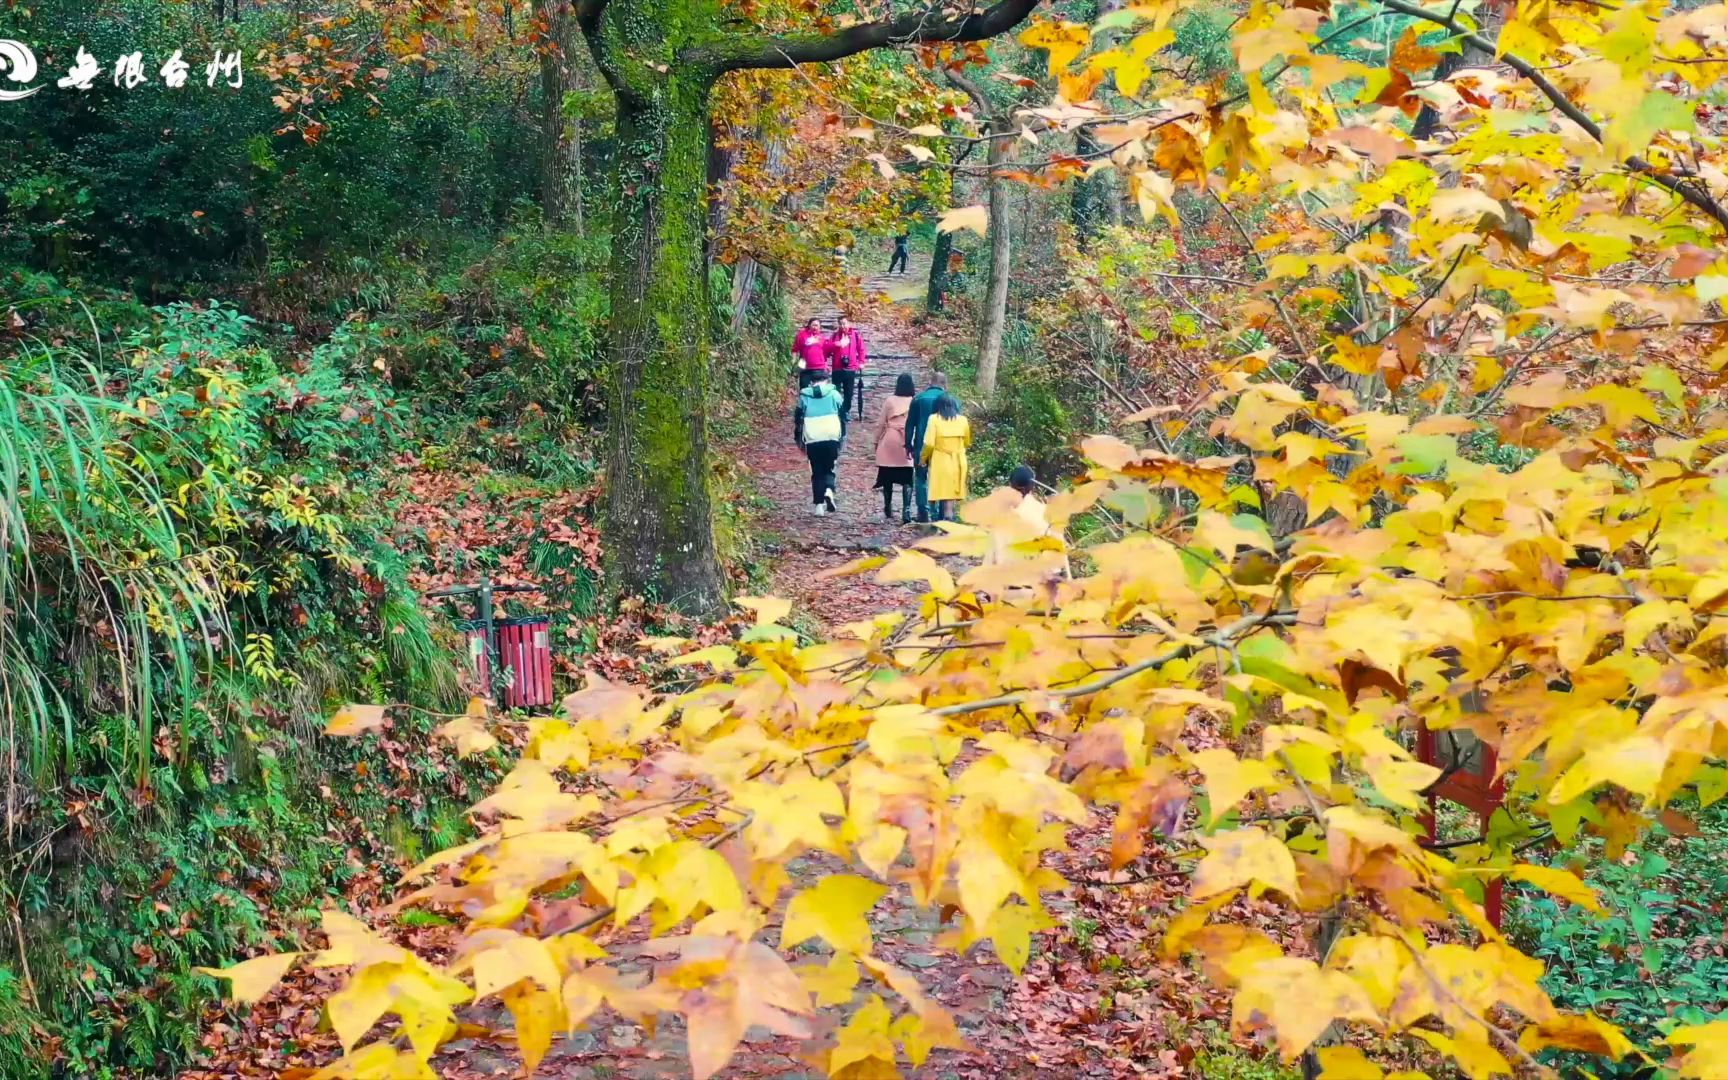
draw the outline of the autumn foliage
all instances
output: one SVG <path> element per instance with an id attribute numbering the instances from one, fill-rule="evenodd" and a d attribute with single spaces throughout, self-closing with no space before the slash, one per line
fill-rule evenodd
<path id="1" fill-rule="evenodd" d="M 1189 399 L 1128 418 L 1155 446 L 1099 435 L 1082 446 L 1090 471 L 1050 502 L 1048 536 L 992 495 L 913 550 L 850 571 L 927 584 L 923 601 L 810 644 L 786 626 L 786 602 L 750 598 L 756 622 L 735 641 L 677 657 L 706 678 L 664 694 L 593 680 L 554 717 L 509 721 L 478 707 L 443 730 L 467 752 L 488 750 L 511 728 L 526 750 L 499 790 L 474 808 L 486 831 L 412 870 L 402 900 L 463 919 L 461 950 L 445 963 L 388 944 L 350 915 L 326 914 L 327 945 L 304 962 L 353 969 L 327 1010 L 349 1054 L 320 1077 L 420 1077 L 470 1001 L 500 997 L 530 1070 L 555 1036 L 607 1007 L 630 1019 L 683 1016 L 696 1077 L 719 1071 L 752 1024 L 802 1037 L 820 1009 L 842 1009 L 845 1022 L 811 1054 L 832 1076 L 875 1076 L 960 1042 L 956 1025 L 907 972 L 875 957 L 867 912 L 892 889 L 947 914 L 949 949 L 984 942 L 1018 971 L 1065 880 L 1046 864 L 1070 824 L 1112 820 L 1111 871 L 1133 866 L 1154 847 L 1193 866 L 1188 903 L 1162 941 L 1168 963 L 1192 959 L 1234 994 L 1233 1031 L 1293 1058 L 1316 1046 L 1325 1077 L 1380 1077 L 1391 1047 L 1474 1078 L 1540 1073 L 1550 1047 L 1617 1059 L 1636 1054 L 1685 1078 L 1728 1074 L 1728 1021 L 1675 1028 L 1660 1045 L 1636 1046 L 1605 1018 L 1558 1011 L 1538 983 L 1544 972 L 1483 917 L 1485 884 L 1516 881 L 1592 909 L 1600 902 L 1586 880 L 1523 855 L 1506 835 L 1439 850 L 1421 844 L 1418 817 L 1441 770 L 1412 756 L 1415 729 L 1465 731 L 1496 750 L 1513 817 L 1567 849 L 1596 836 L 1614 857 L 1676 803 L 1708 805 L 1727 792 L 1728 512 L 1721 399 L 1724 172 L 1697 98 L 1723 74 L 1728 9 L 1519 3 L 1495 33 L 1465 10 L 1386 0 L 1375 12 L 1412 18 L 1379 68 L 1324 50 L 1356 30 L 1320 3 L 1250 4 L 1232 33 L 1244 91 L 1184 83 L 1158 62 L 1179 4 L 1127 8 L 1094 25 L 1039 23 L 1023 39 L 1046 53 L 1059 98 L 1036 116 L 1047 131 L 1092 123 L 1147 215 L 1179 227 L 1179 187 L 1237 207 L 1277 198 L 1280 228 L 1256 237 L 1261 278 L 1232 316 L 1269 343 L 1212 361 Z M 1335 931 L 1318 951 L 1293 952 L 1241 916 L 1241 898 L 1264 898 Z M 283 954 L 228 968 L 237 998 L 255 1001 L 300 957 Z M 1501 56 L 1432 77 L 1441 56 L 1468 46 Z M 1175 452 L 1198 429 L 1227 453 L 1204 458 Z M 1070 552 L 1056 535 L 1083 517 L 1096 540 Z M 352 732 L 384 715 L 352 706 L 335 723 Z M 805 887 L 788 872 L 795 858 L 831 871 Z M 650 975 L 620 973 L 624 953 L 655 961 Z M 824 955 L 790 962 L 785 950 L 815 940 Z M 1316 317 L 1348 299 L 1354 320 Z"/>

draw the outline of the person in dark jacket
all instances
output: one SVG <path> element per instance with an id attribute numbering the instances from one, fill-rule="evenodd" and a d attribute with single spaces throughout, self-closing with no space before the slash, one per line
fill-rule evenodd
<path id="1" fill-rule="evenodd" d="M 947 391 L 947 377 L 938 371 L 932 375 L 929 387 L 913 399 L 907 415 L 905 450 L 914 463 L 914 491 L 917 508 L 917 522 L 928 523 L 930 519 L 930 507 L 928 497 L 928 467 L 921 462 L 922 449 L 930 416 Z"/>
<path id="2" fill-rule="evenodd" d="M 832 383 L 826 370 L 813 371 L 811 384 L 800 391 L 794 417 L 794 437 L 806 453 L 811 469 L 812 512 L 818 515 L 836 512 L 835 488 L 836 484 L 835 465 L 839 455 L 844 432 L 841 396 Z"/>
<path id="3" fill-rule="evenodd" d="M 909 254 L 908 248 L 909 240 L 909 234 L 903 233 L 894 237 L 894 246 L 888 271 L 890 275 L 906 272 Z"/>

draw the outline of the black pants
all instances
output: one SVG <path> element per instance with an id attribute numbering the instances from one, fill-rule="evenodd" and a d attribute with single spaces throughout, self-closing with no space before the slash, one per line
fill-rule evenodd
<path id="1" fill-rule="evenodd" d="M 844 419 L 851 415 L 853 403 L 856 401 L 858 419 L 864 419 L 863 385 L 859 372 L 847 370 L 836 370 L 833 374 L 834 381 L 842 396 L 841 416 Z"/>
<path id="2" fill-rule="evenodd" d="M 911 484 L 900 485 L 902 508 L 901 514 L 903 519 L 910 520 L 913 513 L 913 488 Z M 891 519 L 894 513 L 893 502 L 893 495 L 894 485 L 890 483 L 882 486 L 884 512 L 884 516 Z"/>
<path id="3" fill-rule="evenodd" d="M 840 449 L 840 442 L 833 440 L 809 443 L 805 447 L 811 470 L 812 505 L 822 503 L 827 492 L 835 487 L 836 482 L 834 468 Z"/>
<path id="4" fill-rule="evenodd" d="M 908 254 L 907 249 L 898 246 L 893 253 L 888 273 L 905 272 L 907 268 Z"/>
<path id="5" fill-rule="evenodd" d="M 809 386 L 814 380 L 816 370 L 807 368 L 799 370 L 799 387 L 800 391 Z"/>

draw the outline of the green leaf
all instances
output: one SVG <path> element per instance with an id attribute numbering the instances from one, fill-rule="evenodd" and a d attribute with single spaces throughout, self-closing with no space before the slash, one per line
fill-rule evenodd
<path id="1" fill-rule="evenodd" d="M 1693 284 L 1698 300 L 1702 303 L 1707 303 L 1728 296 L 1728 275 L 1716 274 L 1701 274 L 1694 279 Z"/>
<path id="2" fill-rule="evenodd" d="M 1640 153 L 1648 146 L 1657 132 L 1672 130 L 1691 132 L 1695 129 L 1692 105 L 1663 90 L 1654 90 L 1640 99 L 1630 108 L 1614 116 L 1603 132 L 1603 146 L 1616 157 L 1625 157 Z"/>
<path id="3" fill-rule="evenodd" d="M 1396 440 L 1395 445 L 1404 459 L 1393 467 L 1393 471 L 1405 475 L 1417 475 L 1439 473 L 1447 463 L 1457 459 L 1458 455 L 1455 436 L 1443 434 L 1433 435 L 1405 434 Z"/>
<path id="4" fill-rule="evenodd" d="M 1685 389 L 1679 377 L 1669 368 L 1659 365 L 1653 365 L 1646 368 L 1639 384 L 1641 388 L 1660 392 L 1671 405 L 1678 407 L 1683 404 L 1685 397 Z M 1723 278 L 1724 283 L 1728 285 L 1728 278 Z"/>

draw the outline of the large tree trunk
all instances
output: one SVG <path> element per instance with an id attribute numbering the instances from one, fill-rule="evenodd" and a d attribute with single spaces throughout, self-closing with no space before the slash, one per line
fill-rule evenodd
<path id="1" fill-rule="evenodd" d="M 583 228 L 579 119 L 574 122 L 565 117 L 563 108 L 566 94 L 576 88 L 575 25 L 570 0 L 539 0 L 538 13 L 545 24 L 545 39 L 540 42 L 539 60 L 542 101 L 541 125 L 542 159 L 540 188 L 543 213 L 548 226 L 560 227 L 571 217 L 579 233 Z"/>
<path id="2" fill-rule="evenodd" d="M 856 24 L 831 33 L 775 40 L 762 47 L 754 36 L 725 28 L 735 15 L 718 0 L 580 0 L 576 17 L 601 74 L 617 99 L 616 154 L 608 342 L 609 439 L 604 528 L 608 587 L 614 595 L 641 595 L 693 614 L 719 616 L 725 607 L 724 579 L 713 534 L 706 438 L 706 405 L 710 340 L 708 278 L 703 261 L 710 89 L 726 71 L 830 62 L 867 50 L 910 41 L 975 41 L 1007 32 L 1029 15 L 1037 0 L 1001 0 L 982 13 L 908 15 Z"/>
<path id="3" fill-rule="evenodd" d="M 990 250 L 987 293 L 980 336 L 976 381 L 979 395 L 987 400 L 994 395 L 999 367 L 1005 326 L 1010 267 L 1009 181 L 1001 175 L 1000 166 L 1006 159 L 1013 142 L 1004 135 L 991 139 L 989 148 L 988 207 Z"/>
<path id="4" fill-rule="evenodd" d="M 647 596 L 686 612 L 713 615 L 725 609 L 724 584 L 712 528 L 706 429 L 710 307 L 703 255 L 706 208 L 708 86 L 673 77 L 618 95 L 617 140 L 619 148 L 609 330 L 609 436 L 605 537 L 609 586 L 616 595 Z"/>

